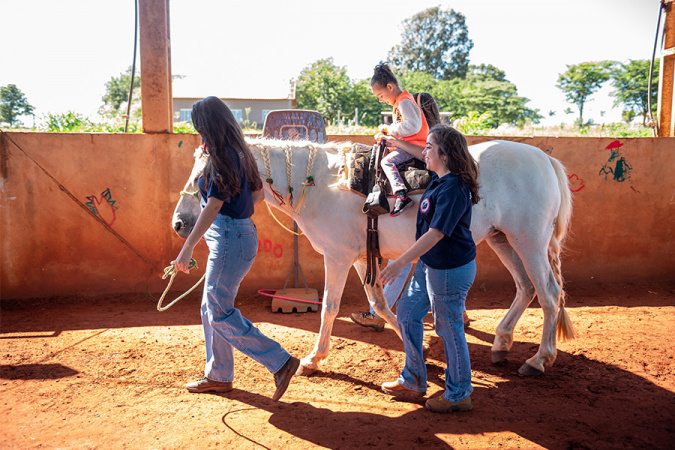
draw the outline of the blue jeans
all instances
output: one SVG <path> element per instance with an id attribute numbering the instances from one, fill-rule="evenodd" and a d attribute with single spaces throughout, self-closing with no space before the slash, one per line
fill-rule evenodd
<path id="1" fill-rule="evenodd" d="M 240 311 L 233 306 L 241 281 L 250 269 L 257 252 L 257 231 L 251 219 L 236 219 L 219 214 L 204 236 L 210 252 L 206 270 L 205 286 L 201 306 L 201 314 L 205 339 L 206 355 L 205 376 L 211 380 L 226 382 L 233 381 L 234 373 L 233 347 L 266 367 L 270 372 L 276 373 L 291 356 L 277 342 L 265 336 L 247 319 L 242 316 Z"/>
<path id="2" fill-rule="evenodd" d="M 408 263 L 403 269 L 401 273 L 389 284 L 385 285 L 383 290 L 386 302 L 390 310 L 392 310 L 403 290 L 413 265 L 412 263 Z M 380 318 L 380 316 L 376 314 L 372 306 L 370 306 L 370 313 Z"/>
<path id="3" fill-rule="evenodd" d="M 397 304 L 397 318 L 403 340 L 406 357 L 405 366 L 398 380 L 401 385 L 420 392 L 427 392 L 427 373 L 423 355 L 423 319 L 431 308 L 433 314 L 436 334 L 443 340 L 446 361 L 444 398 L 449 401 L 456 402 L 463 400 L 472 393 L 470 360 L 463 324 L 463 313 L 466 296 L 474 280 L 476 272 L 475 260 L 463 266 L 447 270 L 432 269 L 419 260 L 409 284 Z"/>

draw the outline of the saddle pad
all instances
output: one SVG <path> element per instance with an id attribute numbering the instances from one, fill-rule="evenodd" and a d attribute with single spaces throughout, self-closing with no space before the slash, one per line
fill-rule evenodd
<path id="1" fill-rule="evenodd" d="M 348 185 L 350 190 L 365 197 L 369 194 L 369 187 L 371 184 L 371 175 L 369 168 L 372 151 L 372 147 L 362 144 L 352 144 L 352 148 L 348 158 Z M 422 193 L 426 188 L 431 180 L 430 176 L 423 162 L 415 158 L 412 159 L 396 166 L 401 175 L 408 190 L 408 194 Z M 390 184 L 385 175 L 384 180 L 384 186 L 387 196 L 394 197 Z"/>

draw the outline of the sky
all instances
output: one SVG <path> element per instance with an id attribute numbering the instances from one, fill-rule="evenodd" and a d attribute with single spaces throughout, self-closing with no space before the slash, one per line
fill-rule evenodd
<path id="1" fill-rule="evenodd" d="M 287 97 L 290 80 L 297 79 L 303 68 L 320 59 L 332 57 L 336 66 L 344 66 L 352 80 L 370 79 L 373 68 L 401 39 L 402 21 L 434 5 L 463 13 L 474 46 L 470 53 L 470 64 L 491 64 L 506 72 L 506 78 L 517 86 L 518 94 L 531 100 L 527 105 L 544 115 L 543 126 L 573 122 L 578 116 L 577 107 L 565 101 L 564 94 L 555 86 L 559 75 L 566 71 L 566 66 L 590 61 L 652 59 L 660 0 L 406 0 L 371 1 L 367 0 L 170 0 L 170 18 L 172 74 L 184 76 L 173 83 L 173 96 L 266 97 Z M 0 0 L 0 9 L 3 19 L 0 28 L 0 86 L 15 84 L 34 107 L 36 125 L 48 114 L 73 111 L 96 120 L 107 81 L 122 74 L 132 64 L 134 39 L 134 0 Z M 599 123 L 620 121 L 621 110 L 613 107 L 610 85 L 595 94 L 585 108 L 584 117 Z M 33 118 L 24 118 L 23 122 L 31 127 Z M 569 107 L 575 114 L 563 113 Z"/>

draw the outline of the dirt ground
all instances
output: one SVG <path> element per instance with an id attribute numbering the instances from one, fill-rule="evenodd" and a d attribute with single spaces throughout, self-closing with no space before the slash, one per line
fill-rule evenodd
<path id="1" fill-rule="evenodd" d="M 509 286 L 473 288 L 467 303 L 472 322 L 467 331 L 473 371 L 474 410 L 467 413 L 435 414 L 425 410 L 423 404 L 394 401 L 379 391 L 380 383 L 396 379 L 404 361 L 403 346 L 391 328 L 379 333 L 351 324 L 349 314 L 363 309 L 366 301 L 358 286 L 347 288 L 333 334 L 331 356 L 312 377 L 295 377 L 282 401 L 272 403 L 273 377 L 261 366 L 237 352 L 235 390 L 226 394 L 190 394 L 183 385 L 200 377 L 203 370 L 203 343 L 197 295 L 192 295 L 164 313 L 156 311 L 156 299 L 144 295 L 115 296 L 95 299 L 65 298 L 3 302 L 0 311 L 0 448 L 5 449 L 50 448 L 235 448 L 240 449 L 277 448 L 549 448 L 558 449 L 673 448 L 675 437 L 675 284 L 615 284 L 604 286 L 568 286 L 568 310 L 579 336 L 575 341 L 559 344 L 557 362 L 539 378 L 522 378 L 516 373 L 521 364 L 536 352 L 542 328 L 541 310 L 535 304 L 526 311 L 516 329 L 514 346 L 507 362 L 497 366 L 490 363 L 490 349 L 497 323 L 505 313 L 515 290 Z M 313 348 L 320 324 L 320 313 L 271 313 L 271 299 L 255 293 L 240 296 L 241 309 L 263 332 L 279 341 L 292 354 L 303 357 Z M 444 365 L 442 344 L 430 330 L 429 396 L 442 390 Z"/>

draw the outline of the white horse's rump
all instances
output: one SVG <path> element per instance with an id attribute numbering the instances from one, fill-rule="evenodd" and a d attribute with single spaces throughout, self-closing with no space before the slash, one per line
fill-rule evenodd
<path id="1" fill-rule="evenodd" d="M 556 328 L 561 339 L 573 338 L 573 330 L 564 306 L 560 260 L 561 245 L 571 217 L 572 201 L 564 168 L 560 162 L 534 147 L 525 144 L 506 141 L 491 141 L 469 147 L 478 164 L 481 201 L 473 207 L 471 230 L 476 244 L 486 240 L 512 275 L 517 289 L 516 296 L 508 312 L 496 329 L 492 352 L 493 363 L 505 359 L 512 345 L 514 326 L 536 294 L 544 314 L 542 340 L 537 353 L 525 362 L 519 372 L 525 375 L 539 375 L 556 359 Z M 285 204 L 281 206 L 274 196 L 269 183 L 263 182 L 266 201 L 295 220 L 316 251 L 324 255 L 325 279 L 321 326 L 317 342 L 311 353 L 302 360 L 300 373 L 309 374 L 316 370 L 318 362 L 327 357 L 330 337 L 350 266 L 354 266 L 363 281 L 366 269 L 366 217 L 361 211 L 364 199 L 360 196 L 331 187 L 337 180 L 337 173 L 343 162 L 340 150 L 345 144 L 330 143 L 322 145 L 306 142 L 263 140 L 250 140 L 249 144 L 258 162 L 261 177 L 274 179 L 274 190 L 284 194 Z M 380 247 L 383 258 L 396 259 L 414 243 L 416 214 L 414 208 L 397 217 L 381 216 L 379 222 Z M 174 212 L 173 227 L 180 236 L 186 237 L 195 221 L 198 207 L 195 197 L 182 196 Z M 381 285 L 378 281 L 375 286 L 364 286 L 369 301 L 375 310 L 399 334 L 396 318 L 387 307 Z M 299 195 L 306 180 L 306 167 L 314 152 L 312 176 L 316 185 L 308 189 L 301 209 L 295 211 L 288 200 L 288 174 L 295 197 Z M 183 191 L 195 191 L 194 169 Z M 419 194 L 413 199 L 419 203 Z M 203 163 L 197 159 L 196 166 Z"/>

